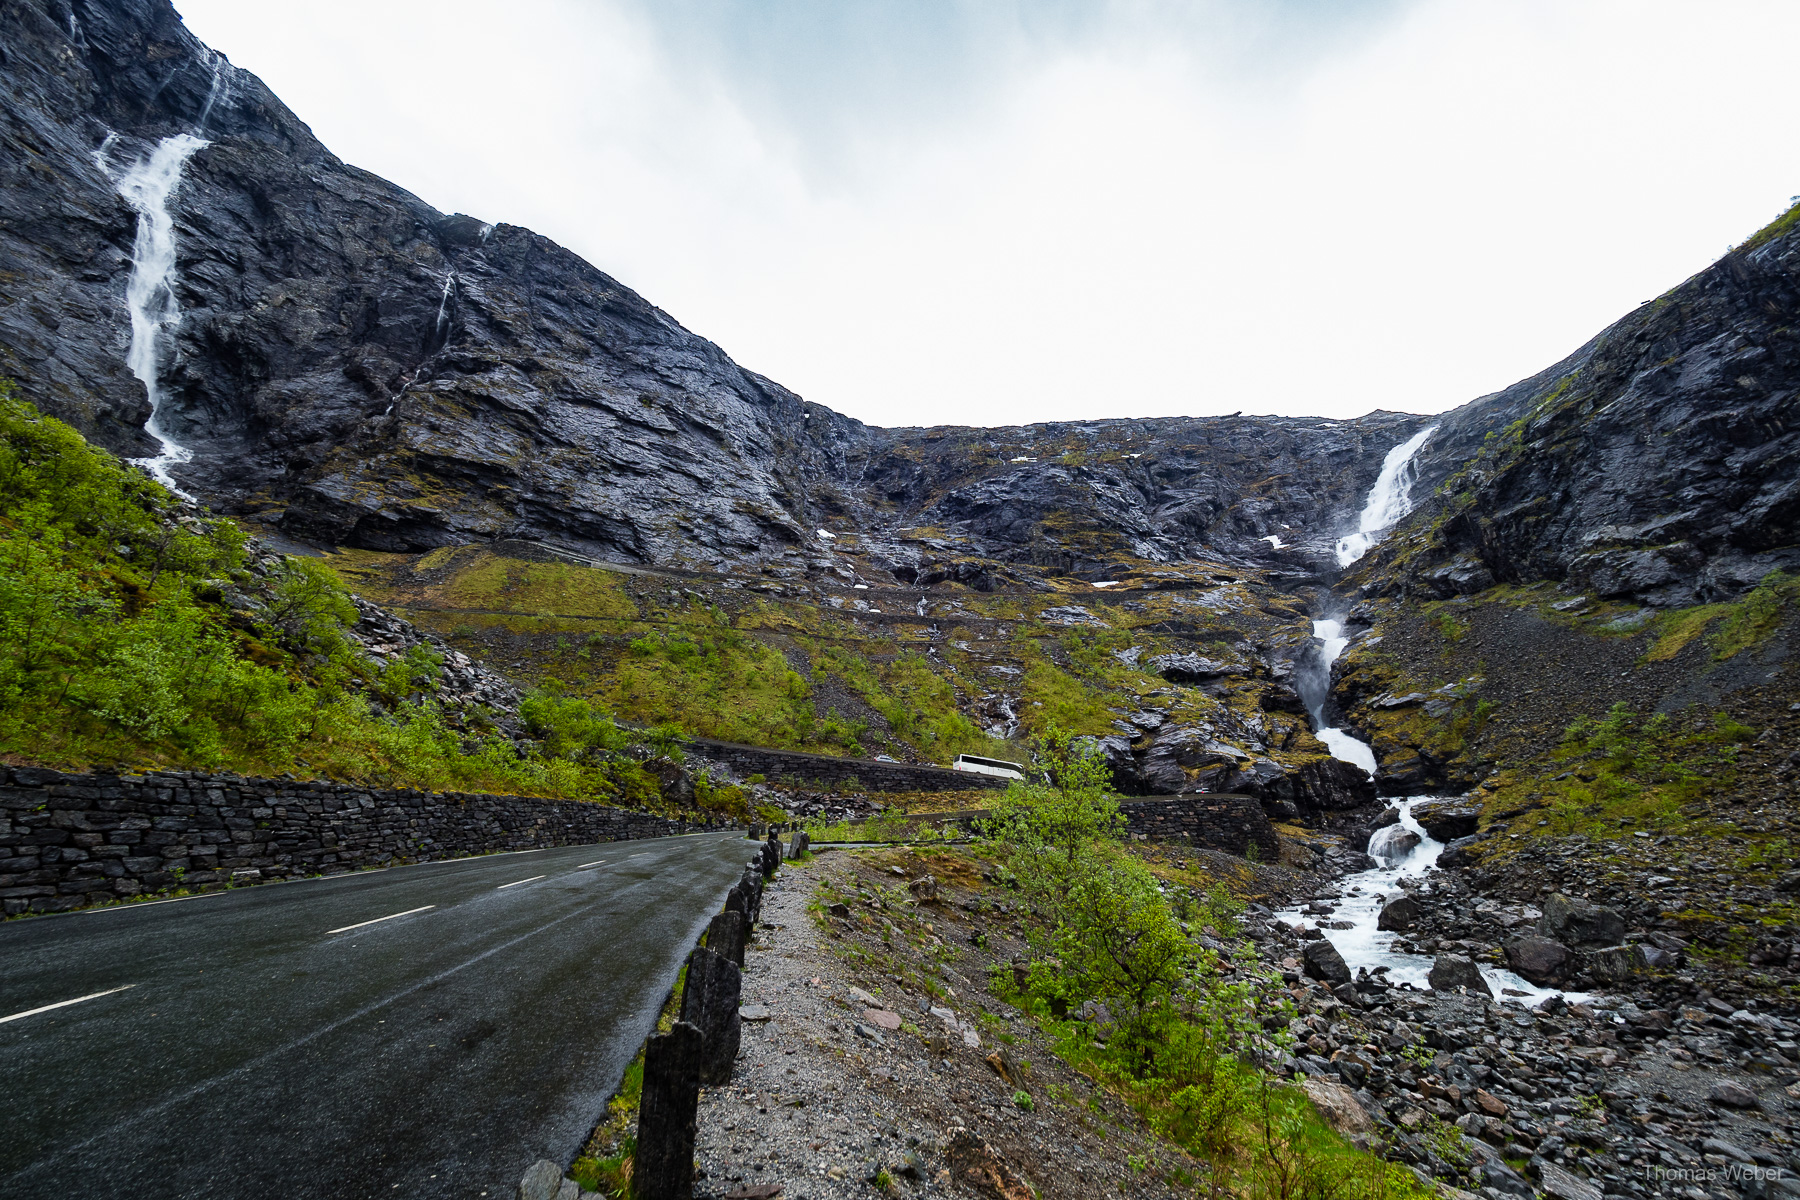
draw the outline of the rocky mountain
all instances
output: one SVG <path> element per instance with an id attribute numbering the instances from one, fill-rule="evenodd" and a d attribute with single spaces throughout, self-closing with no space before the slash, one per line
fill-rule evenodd
<path id="1" fill-rule="evenodd" d="M 194 39 L 165 0 L 6 0 L 0 7 L 0 61 L 10 101 L 0 113 L 0 367 L 34 403 L 120 453 L 149 457 L 206 504 L 293 546 L 338 549 L 342 569 L 454 642 L 528 681 L 547 672 L 648 720 L 671 715 L 626 686 L 625 646 L 711 616 L 781 653 L 813 693 L 811 716 L 863 721 L 862 750 L 941 758 L 946 746 L 887 716 L 889 700 L 924 703 L 901 665 L 917 650 L 974 738 L 1021 739 L 1054 720 L 1106 740 L 1122 785 L 1139 792 L 1227 786 L 1264 794 L 1273 811 L 1305 813 L 1362 802 L 1368 786 L 1312 736 L 1310 724 L 1342 720 L 1374 743 L 1387 788 L 1467 787 L 1503 762 L 1486 704 L 1524 713 L 1551 694 L 1565 697 L 1545 729 L 1613 697 L 1620 685 L 1578 688 L 1527 669 L 1543 653 L 1597 663 L 1631 635 L 1641 656 L 1696 604 L 1735 605 L 1775 571 L 1800 567 L 1795 533 L 1800 225 L 1789 215 L 1540 375 L 1435 418 L 1378 412 L 1350 421 L 1245 416 L 1068 422 L 1005 428 L 876 429 L 803 399 L 749 370 L 589 263 L 529 230 L 443 212 L 331 154 L 264 85 Z M 537 631 L 477 624 L 525 608 L 532 562 L 543 557 L 650 572 L 627 598 L 607 592 L 608 651 L 560 666 L 599 615 L 532 604 Z M 1730 694 L 1675 649 L 1665 682 L 1634 680 L 1623 698 L 1646 707 Z M 1383 488 L 1398 524 L 1346 568 L 1336 547 Z M 1311 618 L 1348 612 L 1349 652 L 1325 679 Z M 1490 627 L 1432 607 L 1502 597 L 1514 606 Z M 1390 453 L 1425 431 L 1408 510 L 1407 475 L 1382 476 Z M 1452 626 L 1529 653 L 1472 654 Z M 519 546 L 507 567 L 465 548 Z M 828 666 L 823 645 L 861 658 Z"/>

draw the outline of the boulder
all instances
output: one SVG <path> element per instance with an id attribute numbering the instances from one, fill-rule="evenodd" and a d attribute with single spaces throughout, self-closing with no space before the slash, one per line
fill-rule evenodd
<path id="1" fill-rule="evenodd" d="M 1374 1132 L 1374 1123 L 1348 1086 L 1315 1076 L 1307 1079 L 1300 1085 L 1327 1125 L 1353 1143 L 1362 1144 L 1358 1139 L 1365 1139 Z"/>
<path id="2" fill-rule="evenodd" d="M 1540 986 L 1549 986 L 1561 981 L 1566 975 L 1571 959 L 1569 948 L 1554 939 L 1536 935 L 1531 935 L 1510 940 L 1504 948 L 1509 968 L 1525 979 Z"/>
<path id="3" fill-rule="evenodd" d="M 1421 915 L 1421 907 L 1412 896 L 1403 895 L 1387 902 L 1382 908 L 1378 916 L 1377 926 L 1380 931 L 1401 931 L 1413 929 Z"/>
<path id="4" fill-rule="evenodd" d="M 1448 843 L 1477 833 L 1481 807 L 1479 802 L 1468 800 L 1416 801 L 1411 810 L 1412 815 L 1429 836 L 1438 841 Z"/>
<path id="5" fill-rule="evenodd" d="M 1722 1107 L 1743 1110 L 1756 1109 L 1761 1107 L 1760 1102 L 1754 1092 L 1742 1084 L 1729 1080 L 1721 1080 L 1713 1084 L 1708 1094 L 1708 1100 Z"/>
<path id="6" fill-rule="evenodd" d="M 1032 1200 L 1036 1192 L 1016 1174 L 998 1151 L 977 1135 L 966 1129 L 953 1129 L 944 1150 L 952 1180 L 970 1189 L 987 1200 Z"/>
<path id="7" fill-rule="evenodd" d="M 518 1200 L 556 1200 L 565 1180 L 562 1168 L 556 1163 L 546 1159 L 540 1159 L 529 1168 L 519 1183 L 517 1191 Z"/>
<path id="8" fill-rule="evenodd" d="M 1593 904 L 1585 899 L 1568 897 L 1560 893 L 1553 893 L 1544 903 L 1539 928 L 1540 935 L 1560 941 L 1569 946 L 1614 946 L 1622 941 L 1626 928 L 1624 918 L 1616 910 Z"/>
<path id="9" fill-rule="evenodd" d="M 1422 839 L 1415 832 L 1393 825 L 1378 830 L 1369 840 L 1367 852 L 1372 856 L 1390 862 L 1396 862 L 1403 858 L 1419 845 Z"/>
<path id="10" fill-rule="evenodd" d="M 1303 968 L 1306 975 L 1333 985 L 1350 983 L 1353 978 L 1350 970 L 1338 950 L 1327 940 L 1322 938 L 1306 945 L 1302 950 Z"/>
<path id="11" fill-rule="evenodd" d="M 1466 955 L 1448 954 L 1439 954 L 1435 959 L 1428 975 L 1429 986 L 1436 991 L 1454 991 L 1459 988 L 1467 988 L 1471 991 L 1492 998 L 1492 992 L 1473 960 Z"/>
<path id="12" fill-rule="evenodd" d="M 1642 949 L 1636 944 L 1613 946 L 1591 951 L 1584 956 L 1586 969 L 1598 984 L 1615 984 L 1625 981 L 1634 973 L 1648 965 Z"/>
<path id="13" fill-rule="evenodd" d="M 1540 1161 L 1538 1165 L 1539 1176 L 1545 1192 L 1558 1200 L 1603 1200 L 1603 1194 L 1599 1187 L 1551 1163 Z"/>

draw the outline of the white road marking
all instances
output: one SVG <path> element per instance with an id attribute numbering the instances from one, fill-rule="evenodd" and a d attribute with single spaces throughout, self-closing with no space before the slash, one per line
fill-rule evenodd
<path id="1" fill-rule="evenodd" d="M 584 869 L 600 865 L 601 865 L 607 860 L 597 860 L 593 862 L 579 865 L 576 869 Z"/>
<path id="2" fill-rule="evenodd" d="M 148 907 L 164 904 L 227 895 L 225 890 L 159 900 L 137 902 L 93 908 L 85 911 L 90 914 Z"/>
<path id="3" fill-rule="evenodd" d="M 360 928 L 435 908 L 435 905 L 428 905 L 410 910 L 326 931 L 329 935 Z"/>
<path id="4" fill-rule="evenodd" d="M 5 1023 L 98 998 L 135 987 L 137 985 L 123 985 L 119 987 L 31 1009 L 0 1018 L 0 1023 Z"/>
<path id="5" fill-rule="evenodd" d="M 547 877 L 546 875 L 539 875 L 504 885 L 500 885 L 494 890 L 502 890 Z"/>

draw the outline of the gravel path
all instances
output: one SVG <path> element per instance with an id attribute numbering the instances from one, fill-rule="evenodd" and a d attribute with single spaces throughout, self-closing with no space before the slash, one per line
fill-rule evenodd
<path id="1" fill-rule="evenodd" d="M 972 1194 L 952 1179 L 946 1147 L 959 1130 L 966 1130 L 1047 1200 L 1124 1191 L 1147 1198 L 1175 1194 L 1156 1179 L 1171 1166 L 1195 1167 L 1144 1136 L 1127 1110 L 1055 1060 L 1034 1029 L 970 980 L 1002 946 L 978 952 L 950 928 L 970 921 L 947 888 L 944 902 L 900 912 L 890 904 L 879 922 L 823 921 L 806 910 L 817 887 L 828 879 L 841 890 L 868 885 L 893 868 L 881 854 L 832 852 L 784 868 L 767 890 L 758 935 L 747 956 L 743 1002 L 746 1019 L 733 1083 L 703 1093 L 700 1106 L 696 1196 L 725 1197 L 782 1197 L 792 1200 L 872 1196 L 877 1173 L 886 1171 L 895 1195 Z M 948 995 L 936 999 L 899 982 L 925 961 L 898 932 L 937 930 L 922 936 Z M 1027 1063 L 1032 1112 L 1015 1104 L 1016 1089 L 986 1061 L 1003 1033 L 1009 1058 Z M 921 1010 L 923 999 L 950 1018 Z"/>

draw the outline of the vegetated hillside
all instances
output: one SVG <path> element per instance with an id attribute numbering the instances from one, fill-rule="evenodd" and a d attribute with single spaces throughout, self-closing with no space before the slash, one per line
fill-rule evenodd
<path id="1" fill-rule="evenodd" d="M 1331 758 L 1313 736 L 1292 682 L 1293 660 L 1310 646 L 1309 622 L 1294 600 L 1259 574 L 1211 561 L 1159 569 L 1098 589 L 1076 579 L 1033 589 L 980 591 L 956 582 L 851 588 L 590 565 L 516 542 L 402 555 L 343 550 L 325 559 L 352 586 L 488 663 L 638 723 L 672 722 L 701 735 L 808 750 L 944 763 L 964 751 L 1022 758 L 1028 741 L 1055 728 L 1104 739 L 1119 786 L 1130 792 L 1171 793 L 1206 788 L 1256 793 L 1278 814 L 1290 816 L 1362 803 L 1372 796 L 1356 769 Z"/>
<path id="2" fill-rule="evenodd" d="M 1359 600 L 1336 705 L 1374 740 L 1389 789 L 1444 789 L 1554 762 L 1563 728 L 1613 702 L 1744 719 L 1751 655 L 1775 673 L 1754 686 L 1782 689 L 1790 595 L 1774 569 L 1794 569 L 1794 213 L 1544 373 L 1436 419 L 1380 412 L 1351 421 L 1247 417 L 1074 422 L 1001 429 L 871 429 L 757 377 L 602 272 L 528 230 L 449 215 L 332 156 L 262 84 L 199 44 L 162 0 L 101 4 L 24 0 L 2 9 L 12 101 L 0 119 L 8 210 L 0 227 L 0 345 L 26 396 L 120 451 L 145 452 L 143 390 L 124 368 L 124 284 L 138 217 L 114 190 L 119 173 L 163 136 L 197 131 L 211 142 L 192 156 L 171 201 L 181 315 L 161 365 L 169 430 L 197 453 L 178 478 L 222 514 L 321 548 L 354 588 L 391 600 L 474 656 L 623 718 L 756 742 L 943 762 L 960 749 L 1006 752 L 1053 724 L 1104 738 L 1121 787 L 1155 793 L 1205 786 L 1254 791 L 1280 816 L 1356 803 L 1370 794 L 1311 737 L 1290 681 L 1314 652 L 1307 619 Z M 1330 548 L 1351 525 L 1389 450 L 1430 423 L 1415 515 L 1342 580 Z M 1736 619 L 1707 605 L 1755 604 L 1778 615 L 1737 652 L 1652 653 L 1676 633 Z M 1447 632 L 1466 612 L 1495 614 L 1477 655 Z M 586 559 L 655 568 L 650 575 L 610 575 Z"/>
<path id="3" fill-rule="evenodd" d="M 55 419 L 42 417 L 0 385 L 0 751 L 9 761 L 79 768 L 91 765 L 172 766 L 267 775 L 295 771 L 388 785 L 605 799 L 644 807 L 665 803 L 655 755 L 668 753 L 667 736 L 652 736 L 650 753 L 624 756 L 630 736 L 577 701 L 520 694 L 508 683 L 415 627 L 353 597 L 315 560 L 277 556 L 226 521 L 207 518 Z"/>

